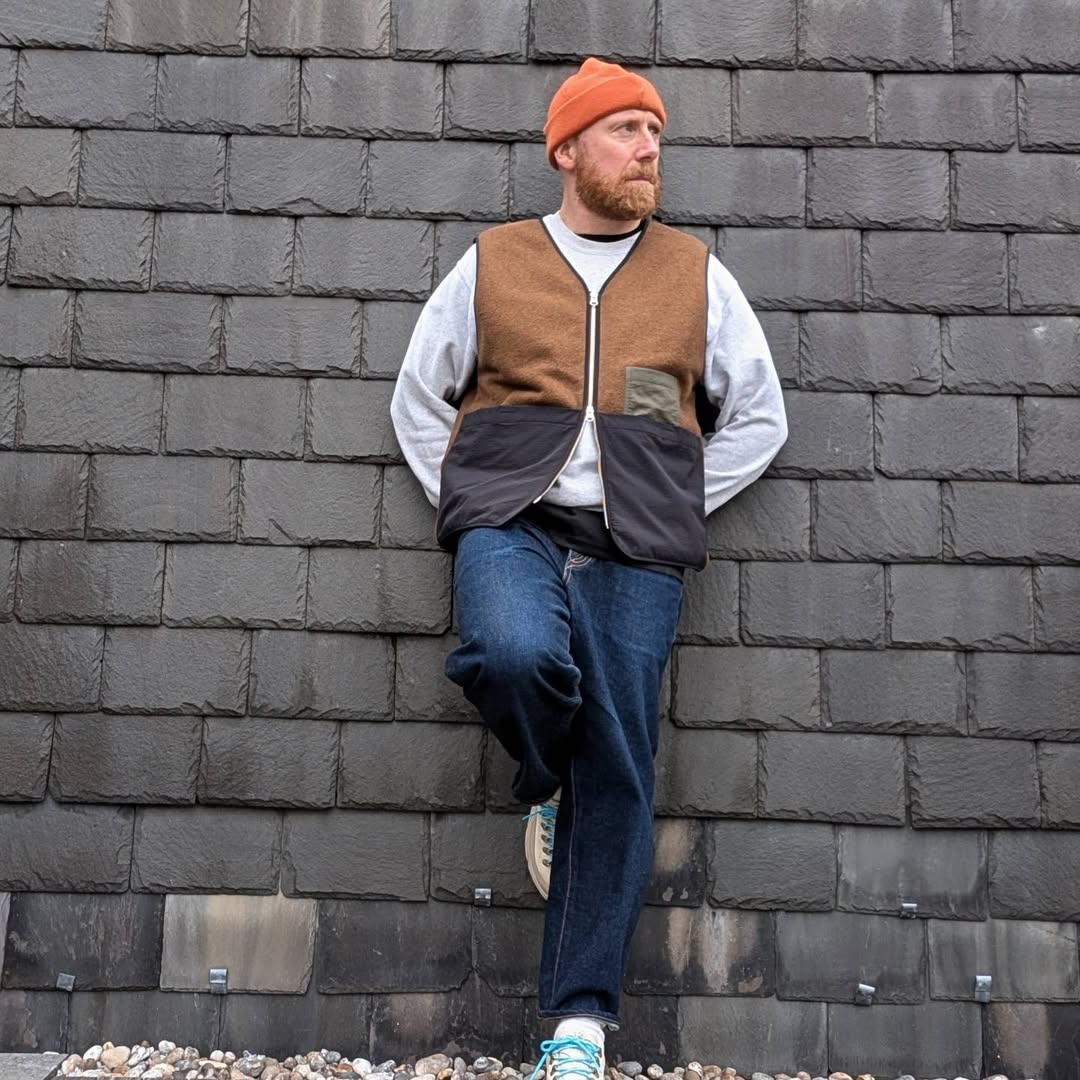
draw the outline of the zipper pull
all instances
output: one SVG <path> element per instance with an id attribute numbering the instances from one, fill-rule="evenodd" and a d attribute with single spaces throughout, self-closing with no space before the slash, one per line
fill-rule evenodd
<path id="1" fill-rule="evenodd" d="M 598 296 L 596 293 L 589 291 L 589 305 L 594 308 L 598 306 Z"/>
<path id="2" fill-rule="evenodd" d="M 585 413 L 585 419 L 586 423 L 595 423 L 595 412 L 593 404 L 589 404 L 586 408 Z"/>

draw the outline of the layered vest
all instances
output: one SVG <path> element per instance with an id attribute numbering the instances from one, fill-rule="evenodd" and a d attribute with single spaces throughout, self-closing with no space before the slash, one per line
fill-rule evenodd
<path id="1" fill-rule="evenodd" d="M 632 559 L 701 569 L 707 562 L 704 510 L 703 442 L 695 411 L 695 387 L 703 377 L 707 322 L 707 248 L 699 240 L 650 219 L 627 255 L 597 293 L 591 293 L 538 219 L 495 226 L 478 236 L 475 299 L 478 361 L 443 460 L 437 535 L 441 545 L 453 549 L 457 534 L 470 527 L 502 525 L 547 493 L 568 463 L 587 425 L 595 425 L 605 520 L 616 546 Z"/>

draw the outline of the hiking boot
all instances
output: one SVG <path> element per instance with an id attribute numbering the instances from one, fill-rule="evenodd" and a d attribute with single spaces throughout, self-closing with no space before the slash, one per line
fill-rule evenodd
<path id="1" fill-rule="evenodd" d="M 524 842 L 528 869 L 535 886 L 545 901 L 548 896 L 550 880 L 550 870 L 554 845 L 556 819 L 561 793 L 560 788 L 551 798 L 541 804 L 533 806 L 529 814 L 522 817 L 527 823 Z"/>
<path id="2" fill-rule="evenodd" d="M 540 1044 L 541 1056 L 529 1080 L 605 1080 L 605 1057 L 603 1049 L 591 1041 L 574 1036 L 568 1036 L 544 1041 Z"/>

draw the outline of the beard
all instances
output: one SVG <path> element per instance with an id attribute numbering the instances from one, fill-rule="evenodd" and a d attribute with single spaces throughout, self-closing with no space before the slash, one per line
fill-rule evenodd
<path id="1" fill-rule="evenodd" d="M 575 186 L 578 197 L 586 208 L 602 217 L 622 221 L 638 220 L 653 213 L 660 201 L 661 183 L 656 162 L 634 166 L 614 179 L 605 175 L 588 155 L 583 153 L 579 157 L 575 173 Z M 636 182 L 636 177 L 644 177 L 649 183 Z"/>

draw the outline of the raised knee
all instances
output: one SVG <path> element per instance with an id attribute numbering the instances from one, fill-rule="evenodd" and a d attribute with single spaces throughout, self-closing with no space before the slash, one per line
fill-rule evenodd
<path id="1" fill-rule="evenodd" d="M 576 672 L 569 658 L 561 656 L 549 647 L 525 636 L 501 636 L 487 644 L 481 652 L 483 677 L 493 682 L 533 683 L 538 682 L 559 684 L 573 679 Z"/>

